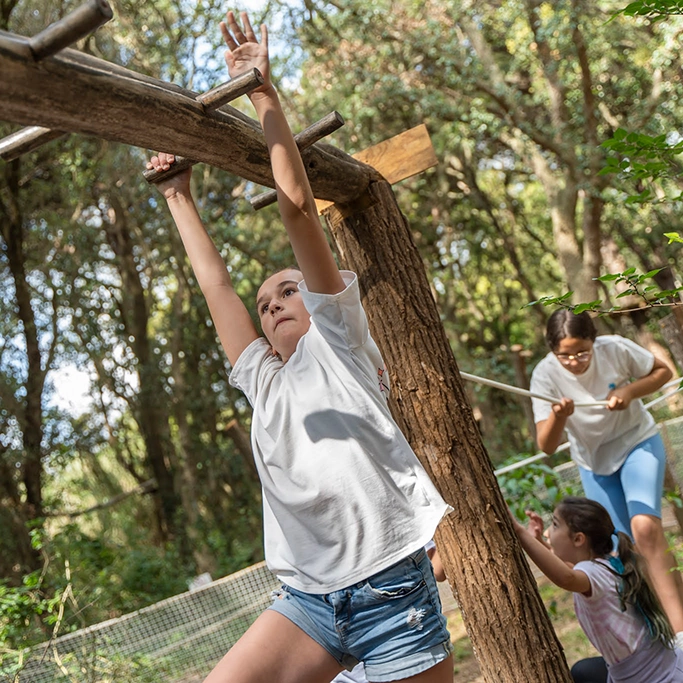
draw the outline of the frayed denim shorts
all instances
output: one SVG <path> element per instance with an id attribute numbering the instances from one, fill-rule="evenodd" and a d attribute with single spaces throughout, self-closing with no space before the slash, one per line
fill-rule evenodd
<path id="1" fill-rule="evenodd" d="M 274 593 L 274 602 L 269 608 L 285 616 L 330 653 L 345 669 L 350 670 L 360 661 L 364 662 L 367 678 L 378 683 L 404 679 L 428 670 L 448 657 L 452 649 L 431 564 L 423 548 L 396 564 L 364 581 L 328 594 L 314 594 L 302 592 L 286 585 Z"/>

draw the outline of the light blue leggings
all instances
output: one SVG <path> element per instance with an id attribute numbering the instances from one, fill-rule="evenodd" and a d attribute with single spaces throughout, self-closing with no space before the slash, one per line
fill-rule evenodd
<path id="1" fill-rule="evenodd" d="M 581 479 L 586 497 L 602 504 L 609 512 L 617 531 L 621 531 L 632 537 L 630 521 L 632 517 L 643 514 L 661 518 L 661 506 L 666 459 L 664 445 L 660 435 L 656 434 L 633 448 L 618 471 L 610 475 L 598 475 L 589 470 L 579 467 Z"/>

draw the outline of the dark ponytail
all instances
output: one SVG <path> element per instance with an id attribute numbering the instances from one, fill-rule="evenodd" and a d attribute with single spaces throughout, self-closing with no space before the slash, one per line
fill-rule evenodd
<path id="1" fill-rule="evenodd" d="M 644 560 L 636 551 L 630 538 L 622 532 L 618 532 L 618 545 L 617 554 L 622 566 L 618 568 L 622 579 L 622 587 L 620 594 L 623 610 L 628 603 L 635 606 L 645 619 L 649 629 L 652 640 L 658 640 L 667 647 L 671 647 L 675 637 L 673 629 L 664 611 L 660 601 L 653 589 L 648 579 L 646 566 Z"/>
<path id="2" fill-rule="evenodd" d="M 547 323 L 545 339 L 552 352 L 556 349 L 561 341 L 566 338 L 572 338 L 583 339 L 594 341 L 597 335 L 597 331 L 590 315 L 585 311 L 575 315 L 571 310 L 565 309 L 557 309 L 550 317 Z"/>
<path id="3" fill-rule="evenodd" d="M 607 510 L 599 503 L 585 498 L 575 497 L 567 497 L 557 507 L 557 513 L 573 533 L 581 533 L 585 535 L 592 552 L 596 557 L 608 559 L 610 563 L 609 570 L 621 579 L 619 592 L 622 608 L 631 605 L 642 615 L 648 627 L 652 640 L 657 640 L 667 647 L 672 647 L 674 632 L 658 598 L 648 581 L 644 560 L 636 551 L 631 540 L 625 533 L 618 532 L 618 544 L 617 557 L 612 556 L 615 527 Z"/>

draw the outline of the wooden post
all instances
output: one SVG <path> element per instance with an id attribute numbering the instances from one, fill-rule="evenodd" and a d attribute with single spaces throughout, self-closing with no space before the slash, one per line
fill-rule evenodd
<path id="1" fill-rule="evenodd" d="M 659 322 L 660 330 L 679 369 L 683 374 L 683 303 L 680 307 L 676 307 L 672 313 L 663 318 Z"/>
<path id="2" fill-rule="evenodd" d="M 512 361 L 515 372 L 515 380 L 516 386 L 528 390 L 530 386 L 529 380 L 526 368 L 526 359 L 530 354 L 524 351 L 522 345 L 516 344 L 510 347 Z M 529 432 L 534 444 L 536 443 L 536 430 L 531 399 L 521 397 L 520 400 L 523 409 Z"/>
<path id="3" fill-rule="evenodd" d="M 511 526 L 506 507 L 476 425 L 425 274 L 423 263 L 388 182 L 381 180 L 370 185 L 367 195 L 353 205 L 329 207 L 323 211 L 343 265 L 357 272 L 372 334 L 384 356 L 392 377 L 391 406 L 398 423 L 443 496 L 456 510 L 441 523 L 435 538 L 450 582 L 458 601 L 483 674 L 487 683 L 571 682 L 564 656 L 536 587 L 535 580 Z"/>

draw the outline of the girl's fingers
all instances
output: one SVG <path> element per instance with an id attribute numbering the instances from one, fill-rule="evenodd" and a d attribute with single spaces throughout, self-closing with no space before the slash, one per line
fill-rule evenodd
<path id="1" fill-rule="evenodd" d="M 229 28 L 233 35 L 236 41 L 240 44 L 247 42 L 247 40 L 232 11 L 229 11 L 227 15 L 228 23 Z"/>
<path id="2" fill-rule="evenodd" d="M 249 20 L 247 12 L 241 12 L 240 15 L 244 28 L 244 33 L 247 39 L 251 42 L 257 42 L 254 32 Z"/>
<path id="3" fill-rule="evenodd" d="M 229 31 L 225 23 L 226 22 L 220 22 L 219 25 L 224 41 L 231 51 L 235 49 L 239 46 Z"/>
<path id="4" fill-rule="evenodd" d="M 268 33 L 266 24 L 261 24 L 261 43 L 267 50 L 268 46 Z"/>

